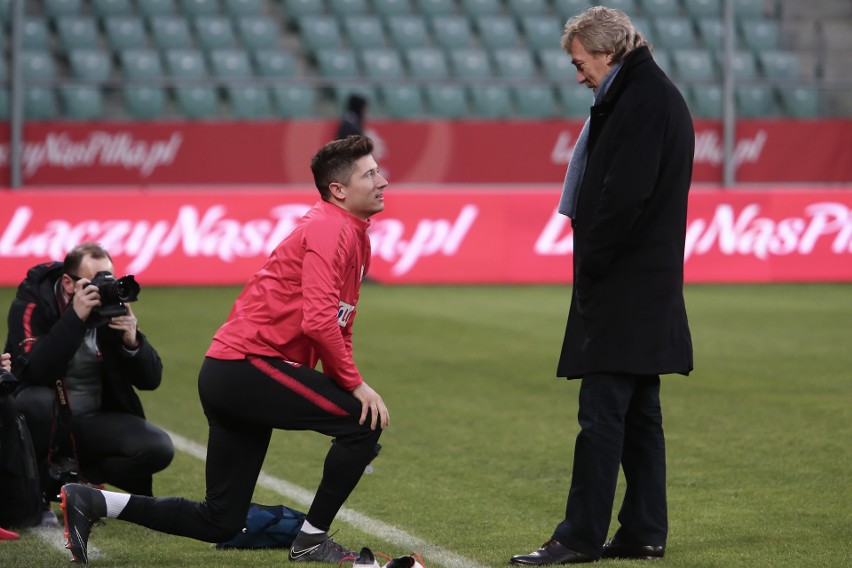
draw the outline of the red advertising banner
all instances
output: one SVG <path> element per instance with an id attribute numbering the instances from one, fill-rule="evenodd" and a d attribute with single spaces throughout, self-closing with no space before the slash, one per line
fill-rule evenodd
<path id="1" fill-rule="evenodd" d="M 243 284 L 318 197 L 316 190 L 234 189 L 66 190 L 0 190 L 0 285 L 17 285 L 31 265 L 60 258 L 77 243 L 88 240 L 100 241 L 113 255 L 117 272 L 135 274 L 143 285 L 210 285 Z M 408 188 L 394 190 L 392 185 L 386 195 L 386 210 L 374 218 L 370 231 L 373 259 L 370 277 L 385 284 L 532 283 L 568 283 L 571 278 L 572 231 L 567 219 L 555 211 L 560 188 L 518 187 L 494 190 L 458 186 L 433 190 Z M 828 191 L 815 188 L 756 191 L 695 190 L 691 193 L 685 259 L 687 282 L 773 282 L 852 281 L 852 189 Z"/>
<path id="2" fill-rule="evenodd" d="M 26 126 L 22 170 L 25 186 L 91 186 L 252 185 L 311 184 L 309 161 L 315 150 L 334 136 L 335 121 L 254 122 L 37 123 Z M 369 133 L 377 143 L 376 158 L 393 184 L 553 184 L 561 181 L 583 121 L 371 121 Z M 737 183 L 852 183 L 852 119 L 796 121 L 772 120 L 743 120 L 738 122 L 735 145 Z M 719 185 L 722 178 L 722 132 L 718 121 L 696 121 L 694 182 Z M 0 128 L 0 184 L 9 179 L 8 128 Z"/>

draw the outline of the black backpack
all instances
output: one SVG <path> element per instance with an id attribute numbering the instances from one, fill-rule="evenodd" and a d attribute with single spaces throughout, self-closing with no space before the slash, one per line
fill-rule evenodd
<path id="1" fill-rule="evenodd" d="M 43 506 L 39 470 L 32 442 L 25 418 L 20 413 L 12 396 L 0 396 L 0 527 L 29 527 L 38 525 L 41 521 Z"/>

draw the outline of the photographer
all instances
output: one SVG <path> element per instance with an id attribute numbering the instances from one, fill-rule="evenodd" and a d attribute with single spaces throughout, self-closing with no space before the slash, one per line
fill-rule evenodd
<path id="1" fill-rule="evenodd" d="M 146 421 L 140 400 L 134 389 L 152 390 L 160 386 L 163 366 L 156 351 L 137 328 L 137 320 L 131 308 L 111 298 L 116 289 L 111 256 L 99 244 L 88 242 L 79 245 L 68 253 L 63 262 L 48 262 L 31 268 L 18 290 L 9 312 L 6 350 L 12 354 L 12 369 L 21 383 L 16 393 L 16 400 L 28 423 L 36 453 L 43 471 L 44 489 L 47 499 L 55 499 L 60 485 L 79 476 L 92 484 L 108 483 L 133 494 L 152 495 L 152 475 L 170 465 L 174 452 L 171 440 L 163 430 Z M 108 302 L 111 312 L 102 313 Z"/>

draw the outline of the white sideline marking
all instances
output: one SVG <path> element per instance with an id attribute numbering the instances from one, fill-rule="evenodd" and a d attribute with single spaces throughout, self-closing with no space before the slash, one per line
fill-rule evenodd
<path id="1" fill-rule="evenodd" d="M 37 536 L 52 547 L 65 553 L 70 559 L 71 555 L 66 546 L 66 540 L 64 534 L 64 526 L 37 526 L 28 530 Z M 87 549 L 89 559 L 105 558 L 105 555 L 100 552 L 96 547 L 89 545 Z"/>
<path id="2" fill-rule="evenodd" d="M 375 535 L 385 541 L 407 550 L 421 554 L 428 564 L 436 564 L 449 568 L 487 568 L 483 565 L 451 552 L 395 527 L 343 506 L 337 517 L 363 532 Z M 314 499 L 314 493 L 289 482 L 261 472 L 258 481 L 259 485 L 290 499 L 304 507 L 308 507 Z M 167 430 L 177 449 L 202 461 L 206 461 L 206 447 Z"/>

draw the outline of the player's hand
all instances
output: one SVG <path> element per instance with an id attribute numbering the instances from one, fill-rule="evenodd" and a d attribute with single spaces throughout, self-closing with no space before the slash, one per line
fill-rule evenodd
<path id="1" fill-rule="evenodd" d="M 389 415 L 388 410 L 380 395 L 365 382 L 364 382 L 352 391 L 353 396 L 362 403 L 362 409 L 359 424 L 364 424 L 367 418 L 369 412 L 371 416 L 371 429 L 375 430 L 378 423 L 382 429 L 387 428 L 389 424 Z"/>
<path id="2" fill-rule="evenodd" d="M 100 306 L 101 302 L 98 287 L 91 284 L 90 280 L 84 279 L 80 279 L 75 284 L 75 289 L 72 301 L 72 305 L 80 320 L 85 321 L 89 318 L 93 309 Z"/>
<path id="3" fill-rule="evenodd" d="M 108 323 L 109 328 L 122 332 L 122 340 L 125 346 L 129 349 L 135 349 L 139 347 L 139 343 L 137 337 L 137 319 L 133 313 L 129 305 L 124 305 L 127 311 L 125 315 L 111 318 Z"/>

